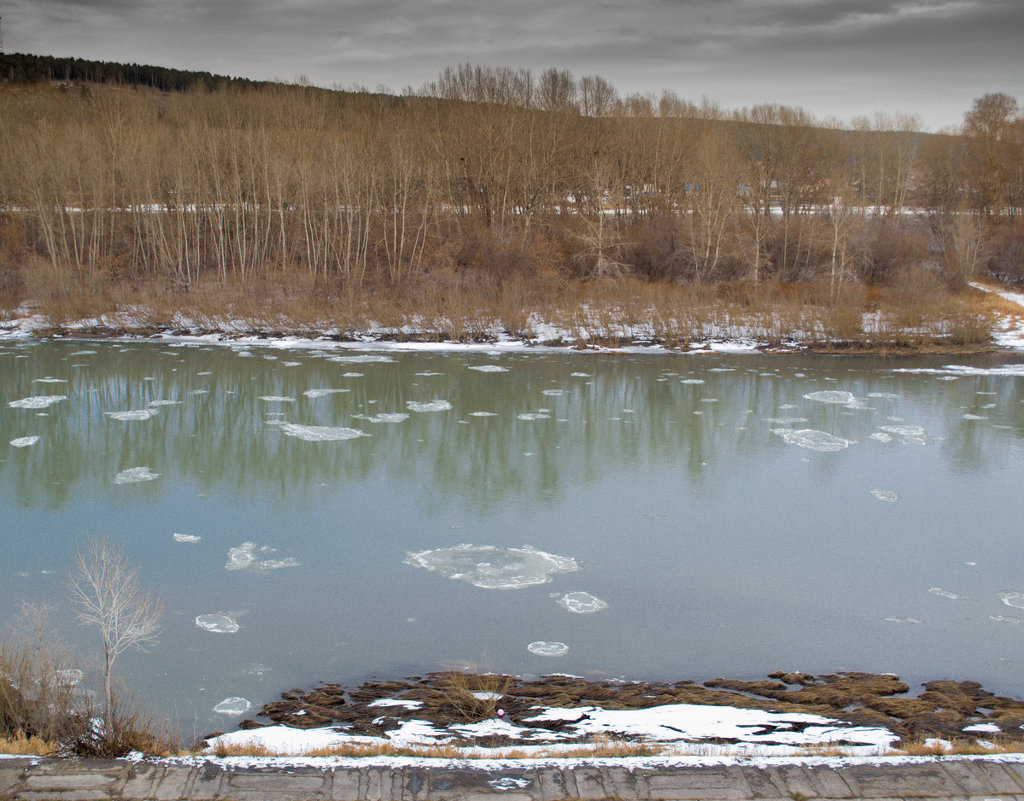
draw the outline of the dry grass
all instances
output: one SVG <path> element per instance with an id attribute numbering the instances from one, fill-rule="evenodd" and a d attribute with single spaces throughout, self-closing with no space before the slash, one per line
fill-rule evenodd
<path id="1" fill-rule="evenodd" d="M 946 741 L 927 742 L 923 740 L 909 742 L 887 752 L 887 755 L 910 756 L 982 755 L 1010 753 L 1021 753 L 1024 749 L 1024 742 L 1000 742 L 983 745 L 973 738 L 954 738 Z"/>
<path id="2" fill-rule="evenodd" d="M 314 336 L 328 330 L 350 337 L 376 327 L 401 338 L 471 341 L 489 338 L 497 326 L 517 337 L 535 337 L 531 319 L 545 320 L 560 329 L 562 344 L 617 346 L 641 339 L 679 348 L 713 338 L 750 338 L 774 348 L 794 340 L 812 349 L 895 352 L 987 348 L 997 316 L 1024 316 L 1020 307 L 993 294 L 970 289 L 952 295 L 934 275 L 917 272 L 889 287 L 844 284 L 834 296 L 826 282 L 727 282 L 703 286 L 646 282 L 630 277 L 585 282 L 567 279 L 554 270 L 509 275 L 498 281 L 492 275 L 443 270 L 401 287 L 342 284 L 300 272 L 267 271 L 248 281 L 207 279 L 187 285 L 156 279 L 129 284 L 99 272 L 75 277 L 56 273 L 47 262 L 37 261 L 21 269 L 25 294 L 54 327 L 106 314 L 109 326 L 143 332 L 180 327 L 184 320 L 203 330 L 222 330 L 225 326 L 269 333 L 296 333 Z"/>
<path id="3" fill-rule="evenodd" d="M 0 753 L 8 755 L 32 755 L 45 756 L 60 753 L 62 749 L 60 743 L 31 736 L 18 735 L 11 737 L 0 736 Z"/>
<path id="4" fill-rule="evenodd" d="M 665 752 L 665 746 L 657 743 L 634 742 L 607 738 L 596 738 L 594 742 L 548 749 L 519 749 L 515 748 L 485 749 L 444 743 L 433 745 L 397 745 L 388 743 L 358 744 L 351 743 L 303 751 L 300 755 L 306 757 L 354 757 L 399 756 L 447 759 L 493 759 L 497 752 L 502 759 L 597 758 L 618 758 L 656 756 Z M 255 757 L 294 756 L 297 754 L 281 753 L 255 743 L 228 745 L 217 743 L 209 753 L 219 757 Z"/>

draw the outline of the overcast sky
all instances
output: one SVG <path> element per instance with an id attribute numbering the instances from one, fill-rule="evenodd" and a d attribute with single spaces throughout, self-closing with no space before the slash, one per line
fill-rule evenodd
<path id="1" fill-rule="evenodd" d="M 434 78 L 443 67 L 467 62 L 498 66 L 569 69 L 576 77 L 599 74 L 623 93 L 674 91 L 684 99 L 699 101 L 703 95 L 730 109 L 762 103 L 794 104 L 819 117 L 849 118 L 877 111 L 919 113 L 925 131 L 960 124 L 973 99 L 988 92 L 1006 92 L 1024 103 L 1024 0 L 47 0 L 45 0 L 0 0 L 4 51 L 151 64 L 252 78 L 294 80 L 303 75 L 318 86 L 417 87 Z"/>

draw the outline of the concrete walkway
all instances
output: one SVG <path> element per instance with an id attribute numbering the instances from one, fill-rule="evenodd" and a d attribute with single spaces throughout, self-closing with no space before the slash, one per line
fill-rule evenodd
<path id="1" fill-rule="evenodd" d="M 45 801 L 141 801 L 148 798 L 163 801 L 304 801 L 309 798 L 345 801 L 479 801 L 501 797 L 509 801 L 597 801 L 601 799 L 669 800 L 674 799 L 881 799 L 1024 799 L 1024 754 L 1011 757 L 949 757 L 938 759 L 763 759 L 695 764 L 669 760 L 554 760 L 541 763 L 450 761 L 352 759 L 257 767 L 227 760 L 67 760 L 17 757 L 0 759 L 0 801 L 19 799 Z"/>

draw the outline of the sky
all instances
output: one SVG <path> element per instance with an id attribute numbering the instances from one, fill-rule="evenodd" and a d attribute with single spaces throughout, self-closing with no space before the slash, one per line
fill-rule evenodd
<path id="1" fill-rule="evenodd" d="M 466 63 L 543 70 L 550 67 L 570 70 L 574 76 L 597 75 L 611 82 L 622 94 L 671 92 L 698 103 L 704 96 L 730 110 L 770 102 L 800 107 L 816 117 L 843 120 L 876 112 L 918 114 L 924 131 L 960 125 L 973 100 L 988 92 L 1006 92 L 1024 103 L 1024 0 L 13 0 L 0 0 L 4 51 L 159 65 L 256 79 L 307 80 L 322 87 L 414 89 L 436 78 L 444 67 Z"/>

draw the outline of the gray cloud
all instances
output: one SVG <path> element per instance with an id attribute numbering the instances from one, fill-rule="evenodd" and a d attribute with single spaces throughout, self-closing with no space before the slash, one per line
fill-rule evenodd
<path id="1" fill-rule="evenodd" d="M 588 0 L 506 0 L 502 3 L 461 0 L 6 0 L 3 10 L 6 49 L 148 63 L 265 79 L 293 79 L 303 74 L 320 85 L 417 86 L 434 78 L 442 67 L 466 62 L 540 69 L 553 66 L 605 77 L 623 92 L 673 90 L 692 100 L 706 95 L 730 107 L 769 102 L 799 104 L 815 115 L 844 118 L 879 110 L 920 112 L 930 129 L 958 123 L 972 99 L 988 91 L 1004 91 L 1024 99 L 1024 56 L 1018 40 L 1024 25 L 1024 4 L 1017 0 L 634 0 L 628 3 Z"/>

